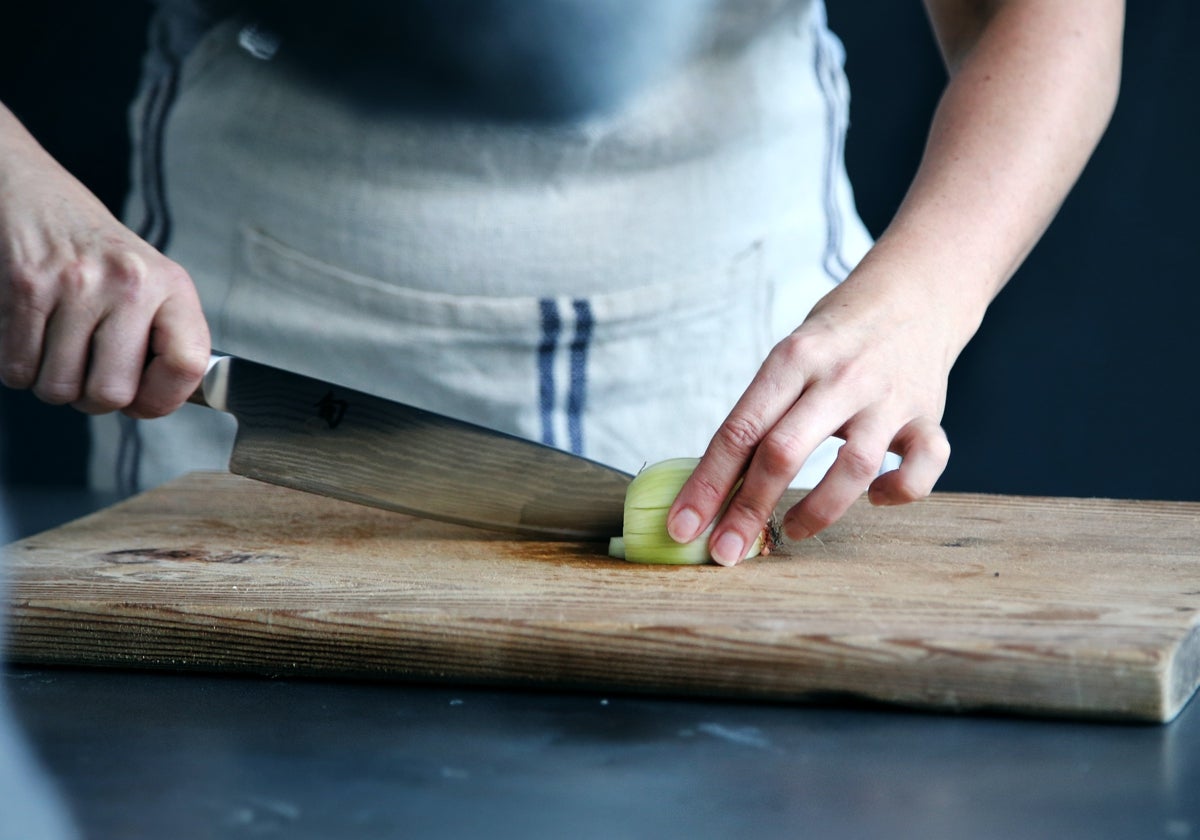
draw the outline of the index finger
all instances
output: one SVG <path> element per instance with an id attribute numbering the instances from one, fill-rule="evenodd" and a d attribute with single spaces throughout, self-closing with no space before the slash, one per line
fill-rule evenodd
<path id="1" fill-rule="evenodd" d="M 716 519 L 726 500 L 752 459 L 759 444 L 796 401 L 798 394 L 793 392 L 789 396 L 775 379 L 770 357 L 713 437 L 695 470 L 680 490 L 668 514 L 667 527 L 670 537 L 681 543 L 690 542 L 698 536 Z"/>
<path id="2" fill-rule="evenodd" d="M 142 419 L 160 417 L 173 411 L 183 404 L 199 384 L 206 370 L 211 351 L 209 330 L 196 302 L 190 299 L 169 298 L 161 307 L 153 323 L 151 337 L 151 359 L 142 374 L 136 398 L 125 410 L 128 415 Z"/>
<path id="3" fill-rule="evenodd" d="M 667 533 L 678 542 L 687 543 L 698 537 L 718 516 L 725 502 L 750 463 L 759 445 L 769 432 L 791 409 L 807 387 L 803 350 L 794 333 L 773 348 L 745 391 L 714 435 L 694 472 L 679 492 L 668 514 Z"/>

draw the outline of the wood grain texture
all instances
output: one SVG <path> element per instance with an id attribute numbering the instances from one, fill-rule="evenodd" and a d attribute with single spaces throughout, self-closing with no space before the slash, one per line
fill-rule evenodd
<path id="1" fill-rule="evenodd" d="M 875 509 L 863 502 L 819 538 L 735 567 L 646 567 L 607 558 L 600 544 L 543 542 L 406 517 L 221 474 L 194 474 L 104 511 L 7 547 L 12 621 L 10 656 L 18 662 L 231 670 L 262 673 L 423 679 L 791 700 L 844 696 L 946 710 L 979 710 L 1152 721 L 1172 720 L 1200 684 L 1200 504 L 942 494 L 904 508 Z"/>

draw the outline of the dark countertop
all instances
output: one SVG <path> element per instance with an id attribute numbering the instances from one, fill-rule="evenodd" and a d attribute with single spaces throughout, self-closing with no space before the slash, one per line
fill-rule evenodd
<path id="1" fill-rule="evenodd" d="M 1200 838 L 1200 704 L 1194 702 L 1168 726 L 1126 725 L 998 717 L 935 715 L 896 709 L 758 704 L 639 696 L 514 691 L 463 686 L 284 680 L 190 674 L 15 667 L 3 679 L 26 732 L 70 803 L 87 838 L 316 837 L 708 838 L 715 837 L 1064 838 Z M 10 491 L 16 533 L 34 533 L 108 502 L 77 491 Z"/>

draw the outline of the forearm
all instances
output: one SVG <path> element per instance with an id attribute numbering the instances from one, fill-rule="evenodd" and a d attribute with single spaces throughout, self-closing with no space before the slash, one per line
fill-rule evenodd
<path id="1" fill-rule="evenodd" d="M 0 251 L 9 270 L 20 270 L 32 262 L 47 259 L 43 246 L 52 245 L 54 240 L 41 241 L 40 229 L 58 225 L 60 215 L 70 213 L 63 207 L 90 207 L 97 215 L 110 216 L 102 203 L 45 149 L 12 112 L 0 102 Z"/>
<path id="2" fill-rule="evenodd" d="M 34 166 L 39 168 L 50 167 L 61 170 L 61 166 L 47 153 L 19 120 L 4 104 L 0 102 L 0 188 L 8 181 Z"/>
<path id="3" fill-rule="evenodd" d="M 18 118 L 0 101 L 0 164 L 7 162 L 10 153 L 18 150 L 33 140 Z"/>
<path id="4" fill-rule="evenodd" d="M 1050 222 L 1098 142 L 1114 107 L 1119 83 L 1123 5 L 1119 0 L 1020 0 L 969 5 L 957 0 L 926 0 L 952 76 L 936 112 L 921 164 L 904 202 L 867 262 L 909 268 L 904 273 L 926 300 L 954 301 L 960 346 L 972 336 L 987 305 L 1022 262 Z"/>

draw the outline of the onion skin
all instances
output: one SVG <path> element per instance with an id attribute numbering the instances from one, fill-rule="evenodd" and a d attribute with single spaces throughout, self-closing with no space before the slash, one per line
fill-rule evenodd
<path id="1" fill-rule="evenodd" d="M 635 563 L 661 565 L 698 565 L 712 562 L 708 544 L 715 522 L 689 543 L 681 544 L 672 539 L 667 532 L 666 518 L 676 496 L 699 462 L 699 458 L 675 458 L 644 467 L 629 485 L 625 499 L 623 535 L 610 541 L 609 555 Z M 750 547 L 743 560 L 769 552 L 771 545 L 771 529 L 768 522 Z"/>

